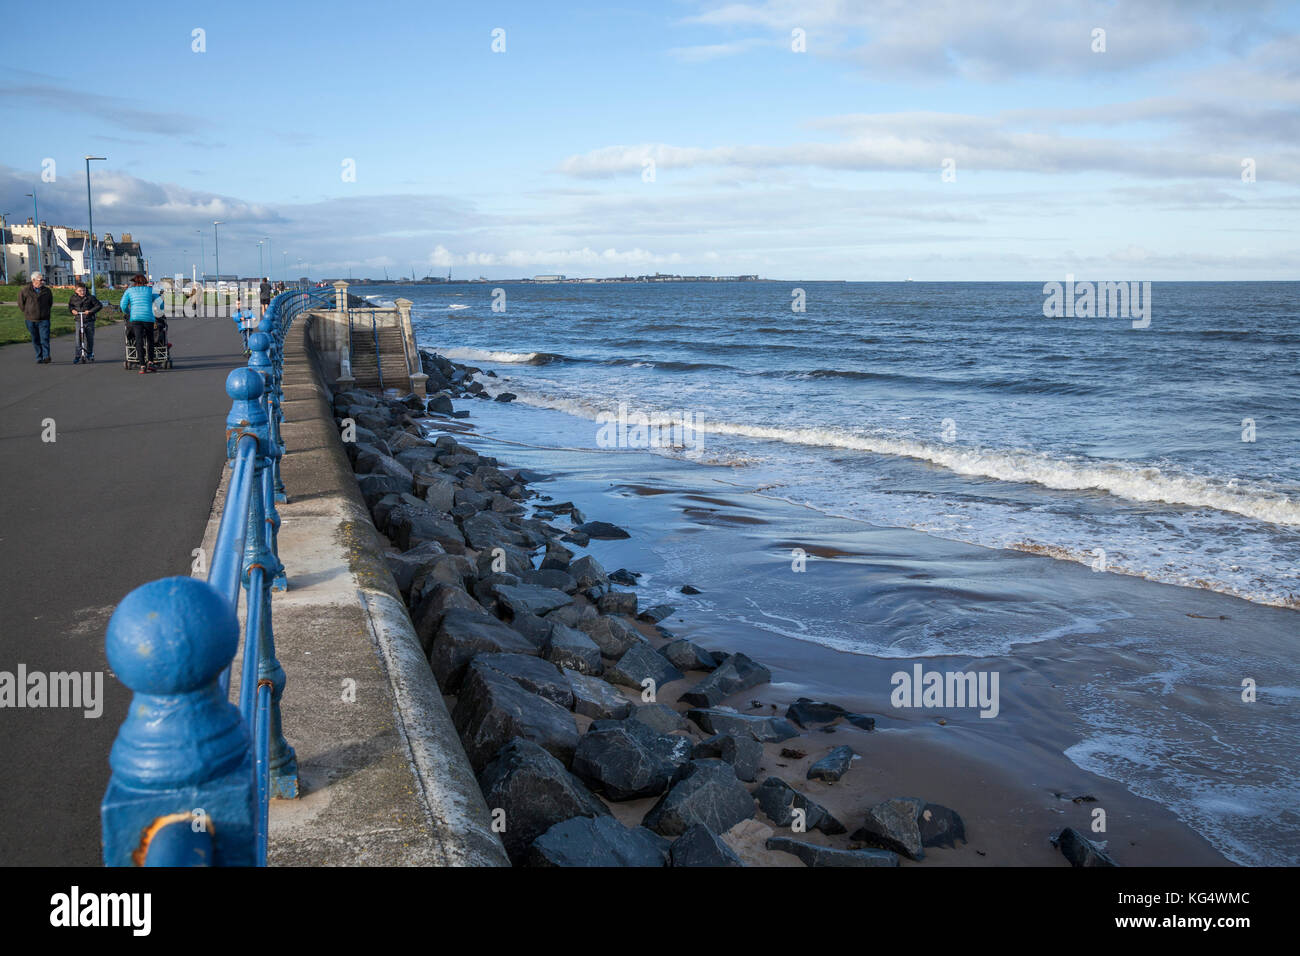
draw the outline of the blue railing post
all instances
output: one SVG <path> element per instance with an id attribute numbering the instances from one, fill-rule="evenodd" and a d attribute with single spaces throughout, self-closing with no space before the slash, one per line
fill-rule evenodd
<path id="1" fill-rule="evenodd" d="M 283 344 L 285 329 L 280 319 L 278 304 L 273 302 L 264 314 L 258 330 L 268 336 L 271 342 L 270 352 L 272 376 L 267 397 L 272 429 L 272 438 L 282 454 L 275 458 L 273 469 L 275 500 L 280 503 L 287 503 L 287 496 L 281 475 L 280 459 L 285 448 L 281 433 L 283 392 L 282 386 L 283 372 Z"/>
<path id="2" fill-rule="evenodd" d="M 272 580 L 284 572 L 275 551 L 275 537 L 279 515 L 275 512 L 271 468 L 276 448 L 270 437 L 270 427 L 265 405 L 258 400 L 256 410 L 250 409 L 250 431 L 257 435 L 259 452 L 254 464 L 253 489 L 248 516 L 248 535 L 245 545 L 243 582 L 249 608 L 248 627 L 258 626 L 257 679 L 271 681 L 272 693 L 270 720 L 270 794 L 275 797 L 296 798 L 298 794 L 296 754 L 282 735 L 280 704 L 286 681 L 285 673 L 276 657 L 271 612 Z M 270 380 L 261 370 L 268 366 L 269 337 L 259 331 L 250 336 L 249 374 L 258 375 L 264 389 Z M 240 695 L 246 719 L 253 714 L 252 695 Z M 246 658 L 243 665 L 247 669 L 251 664 Z M 252 613 L 255 606 L 261 613 Z M 253 686 L 245 680 L 245 687 Z"/>
<path id="3" fill-rule="evenodd" d="M 233 659 L 238 641 L 238 620 L 230 604 L 207 583 L 186 576 L 153 581 L 132 591 L 118 606 L 108 624 L 106 645 L 108 664 L 133 693 L 132 703 L 110 753 L 112 775 L 101 806 L 103 861 L 107 866 L 209 864 L 224 866 L 255 865 L 255 817 L 252 756 L 248 733 L 237 710 L 223 695 L 217 678 Z M 173 839 L 178 826 L 188 826 L 193 836 L 179 843 Z"/>
<path id="4" fill-rule="evenodd" d="M 275 506 L 276 498 L 274 491 L 275 474 L 284 450 L 278 439 L 275 426 L 274 391 L 274 361 L 271 351 L 273 343 L 270 336 L 260 331 L 250 336 L 250 356 L 247 367 L 261 376 L 263 384 L 263 406 L 267 421 L 267 438 L 263 453 L 267 459 L 265 481 L 269 483 L 270 491 L 265 503 L 265 520 L 269 525 L 270 549 L 274 559 L 274 566 L 268 566 L 272 591 L 287 591 L 287 580 L 285 570 L 278 556 L 278 531 L 281 523 L 278 510 Z"/>

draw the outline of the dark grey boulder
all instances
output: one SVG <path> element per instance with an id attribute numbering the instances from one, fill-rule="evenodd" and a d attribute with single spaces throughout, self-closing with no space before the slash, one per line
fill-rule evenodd
<path id="1" fill-rule="evenodd" d="M 695 745 L 692 754 L 693 758 L 700 759 L 714 758 L 723 760 L 732 766 L 737 778 L 750 783 L 756 779 L 764 753 L 762 744 L 747 734 L 726 734 L 718 733 Z"/>
<path id="2" fill-rule="evenodd" d="M 570 531 L 561 538 L 562 541 L 574 544 L 580 547 L 586 547 L 590 542 L 590 537 L 581 532 L 575 531 Z"/>
<path id="3" fill-rule="evenodd" d="M 580 532 L 594 539 L 602 540 L 623 539 L 630 538 L 630 534 L 625 530 L 607 522 L 599 521 L 590 521 L 577 525 L 572 530 Z"/>
<path id="4" fill-rule="evenodd" d="M 680 701 L 699 707 L 713 707 L 732 695 L 771 681 L 771 673 L 767 668 L 755 662 L 742 653 L 735 653 L 717 666 L 709 676 L 681 695 Z"/>
<path id="5" fill-rule="evenodd" d="M 668 605 L 655 605 L 641 612 L 637 616 L 638 620 L 650 623 L 657 624 L 674 613 L 676 609 L 672 606 Z"/>
<path id="6" fill-rule="evenodd" d="M 577 589 L 576 583 L 572 576 L 561 570 L 529 570 L 521 573 L 521 577 L 524 582 L 531 585 L 558 590 L 570 595 L 576 593 Z"/>
<path id="7" fill-rule="evenodd" d="M 1109 855 L 1103 847 L 1086 837 L 1072 826 L 1054 836 L 1051 841 L 1061 852 L 1074 868 L 1091 867 L 1114 867 L 1119 866 Z"/>
<path id="8" fill-rule="evenodd" d="M 440 545 L 435 542 L 428 542 L 420 547 L 409 552 L 385 554 L 385 560 L 388 565 L 400 592 L 408 596 L 416 573 L 421 570 L 430 558 L 439 553 L 445 553 Z"/>
<path id="9" fill-rule="evenodd" d="M 915 798 L 893 798 L 868 809 L 864 825 L 850 835 L 852 841 L 898 853 L 917 861 L 924 857 L 918 819 L 925 802 Z"/>
<path id="10" fill-rule="evenodd" d="M 694 586 L 689 584 L 681 587 L 679 592 L 685 595 L 697 595 L 702 593 L 702 591 Z"/>
<path id="11" fill-rule="evenodd" d="M 488 666 L 508 676 L 526 690 L 539 695 L 568 710 L 572 709 L 573 695 L 568 681 L 554 664 L 535 656 L 515 653 L 487 653 L 477 655 L 471 663 L 471 667 Z"/>
<path id="12" fill-rule="evenodd" d="M 608 816 L 592 817 L 582 816 L 565 821 L 552 827 L 534 841 L 529 850 L 527 865 L 541 867 L 660 867 L 666 865 L 669 842 L 643 827 L 629 828 Z"/>
<path id="13" fill-rule="evenodd" d="M 686 639 L 678 639 L 671 642 L 660 649 L 660 653 L 682 672 L 693 670 L 712 671 L 717 665 L 717 660 L 714 654 Z"/>
<path id="14" fill-rule="evenodd" d="M 482 511 L 488 509 L 490 505 L 490 499 L 487 494 L 463 486 L 456 489 L 454 493 L 454 505 L 468 505 L 475 511 Z"/>
<path id="15" fill-rule="evenodd" d="M 427 410 L 432 413 L 447 415 L 451 415 L 454 411 L 454 407 L 450 395 L 444 392 L 440 392 L 429 397 L 427 405 Z"/>
<path id="16" fill-rule="evenodd" d="M 572 574 L 571 567 L 573 552 L 556 542 L 552 541 L 547 544 L 546 551 L 540 566 L 541 570 L 559 570 Z"/>
<path id="17" fill-rule="evenodd" d="M 754 800 L 737 778 L 731 766 L 720 760 L 691 760 L 680 769 L 677 780 L 644 817 L 643 825 L 665 836 L 679 836 L 693 825 L 701 824 L 719 835 L 736 824 L 754 816 Z"/>
<path id="18" fill-rule="evenodd" d="M 436 467 L 434 460 L 435 453 L 432 447 L 427 445 L 417 445 L 409 447 L 397 452 L 393 457 L 413 474 L 412 488 L 416 489 L 416 476 L 429 467 Z M 415 491 L 417 495 L 422 495 L 423 489 Z"/>
<path id="19" fill-rule="evenodd" d="M 838 705 L 822 701 L 815 701 L 808 698 L 799 698 L 789 706 L 785 717 L 802 728 L 830 724 L 841 718 L 865 730 L 874 730 L 875 721 L 872 717 L 851 712 Z"/>
<path id="20" fill-rule="evenodd" d="M 430 664 L 439 685 L 445 693 L 455 693 L 463 678 L 470 660 L 479 653 L 492 653 L 539 654 L 538 648 L 509 626 L 481 613 L 460 608 L 452 608 L 445 613 L 429 652 Z"/>
<path id="21" fill-rule="evenodd" d="M 575 625 L 586 634 L 597 644 L 605 658 L 622 658 L 632 647 L 646 643 L 643 636 L 621 618 L 607 615 L 600 615 L 594 618 L 580 619 Z"/>
<path id="22" fill-rule="evenodd" d="M 598 613 L 594 606 L 584 601 L 575 601 L 567 605 L 548 613 L 547 620 L 564 624 L 571 627 L 577 627 L 581 621 L 597 619 Z"/>
<path id="23" fill-rule="evenodd" d="M 463 519 L 461 526 L 465 542 L 477 551 L 491 548 L 498 545 L 511 544 L 522 545 L 523 541 L 520 535 L 506 524 L 507 519 L 490 512 L 479 512 Z"/>
<path id="24" fill-rule="evenodd" d="M 581 631 L 557 622 L 551 625 L 543 650 L 543 656 L 549 661 L 563 668 L 567 668 L 589 675 L 600 675 L 604 667 L 600 650 L 590 637 Z"/>
<path id="25" fill-rule="evenodd" d="M 637 604 L 637 596 L 634 592 L 614 591 L 608 591 L 599 596 L 596 602 L 598 610 L 603 614 L 619 615 L 619 614 L 632 616 L 636 614 Z"/>
<path id="26" fill-rule="evenodd" d="M 855 753 L 851 747 L 847 746 L 835 747 L 812 765 L 807 772 L 807 779 L 817 779 L 827 782 L 836 782 L 850 769 Z"/>
<path id="27" fill-rule="evenodd" d="M 918 828 L 920 832 L 922 845 L 926 847 L 946 847 L 955 848 L 957 839 L 966 842 L 964 822 L 956 812 L 944 806 L 928 803 L 921 810 L 918 820 Z"/>
<path id="28" fill-rule="evenodd" d="M 614 584 L 617 584 L 629 587 L 635 587 L 641 575 L 624 568 L 619 568 L 614 571 L 609 573 L 609 581 Z"/>
<path id="29" fill-rule="evenodd" d="M 689 759 L 690 742 L 683 738 L 660 735 L 645 725 L 633 720 L 599 720 L 594 722 L 578 743 L 571 766 L 572 771 L 590 787 L 617 802 L 660 795 L 667 789 L 678 768 Z"/>
<path id="30" fill-rule="evenodd" d="M 430 509 L 418 509 L 403 504 L 390 512 L 387 528 L 390 538 L 404 551 L 428 541 L 434 541 L 450 552 L 456 549 L 463 551 L 465 541 L 460 531 L 451 519 Z"/>
<path id="31" fill-rule="evenodd" d="M 682 715 L 666 705 L 657 702 L 644 704 L 636 707 L 632 715 L 632 719 L 644 724 L 656 732 L 662 734 L 667 734 L 688 729 L 688 723 Z"/>
<path id="32" fill-rule="evenodd" d="M 416 606 L 437 584 L 445 584 L 466 590 L 474 575 L 473 565 L 466 556 L 460 554 L 436 556 L 428 559 L 421 571 L 415 575 L 410 595 L 412 606 Z"/>
<path id="33" fill-rule="evenodd" d="M 728 734 L 747 735 L 760 742 L 779 742 L 798 736 L 798 731 L 787 721 L 775 716 L 745 715 L 731 711 L 718 709 L 695 709 L 688 710 L 686 716 L 708 734 Z"/>
<path id="34" fill-rule="evenodd" d="M 403 502 L 403 498 L 401 494 L 390 491 L 368 505 L 374 524 L 377 529 L 386 527 L 388 516 L 392 509 Z"/>
<path id="35" fill-rule="evenodd" d="M 399 494 L 410 489 L 408 484 L 399 479 L 385 474 L 370 474 L 358 473 L 356 479 L 360 490 L 368 505 L 372 506 L 388 494 Z"/>
<path id="36" fill-rule="evenodd" d="M 796 856 L 809 867 L 895 867 L 899 865 L 897 855 L 889 851 L 874 849 L 848 850 L 822 846 L 782 836 L 768 838 L 765 846 L 770 850 L 787 852 Z"/>
<path id="37" fill-rule="evenodd" d="M 646 642 L 632 645 L 615 663 L 608 666 L 605 671 L 605 677 L 612 682 L 635 688 L 645 688 L 645 680 L 652 680 L 656 690 L 669 682 L 680 679 L 684 676 Z"/>
<path id="38" fill-rule="evenodd" d="M 630 715 L 633 704 L 613 686 L 601 679 L 584 675 L 566 668 L 563 672 L 569 682 L 574 695 L 574 712 L 597 720 L 609 719 L 620 720 Z"/>
<path id="39" fill-rule="evenodd" d="M 533 841 L 553 825 L 578 816 L 607 816 L 610 810 L 596 797 L 551 754 L 533 741 L 515 738 L 505 745 L 479 775 L 479 784 L 490 812 L 504 811 L 504 830 L 500 835 L 508 855 L 516 865 L 523 862 Z"/>
<path id="40" fill-rule="evenodd" d="M 415 630 L 425 654 L 429 655 L 438 631 L 447 613 L 455 608 L 470 611 L 486 619 L 492 619 L 477 601 L 461 588 L 454 585 L 436 584 L 420 603 L 412 614 Z"/>
<path id="41" fill-rule="evenodd" d="M 558 590 L 523 583 L 516 585 L 498 585 L 495 589 L 495 595 L 498 603 L 509 611 L 510 616 L 525 614 L 545 615 L 549 612 L 565 605 L 570 602 L 570 596 Z"/>
<path id="42" fill-rule="evenodd" d="M 509 573 L 524 581 L 527 575 L 534 573 L 529 552 L 515 545 L 499 545 L 493 548 L 479 552 L 475 562 L 476 573 L 480 576 L 486 576 L 496 573 Z"/>
<path id="43" fill-rule="evenodd" d="M 845 826 L 836 819 L 821 805 L 790 787 L 786 782 L 776 777 L 767 777 L 753 793 L 759 807 L 777 826 L 789 827 L 797 820 L 796 810 L 803 810 L 803 823 L 805 830 L 816 829 L 830 836 L 846 832 Z"/>
<path id="44" fill-rule="evenodd" d="M 508 625 L 520 633 L 533 644 L 544 651 L 552 630 L 553 624 L 548 618 L 543 618 L 529 614 L 522 614 L 511 619 Z"/>
<path id="45" fill-rule="evenodd" d="M 410 470 L 397 459 L 371 449 L 359 448 L 354 468 L 358 472 L 374 474 L 384 474 L 397 479 L 403 483 L 406 491 L 411 489 L 413 476 Z"/>
<path id="46" fill-rule="evenodd" d="M 538 695 L 530 693 L 509 677 L 489 667 L 470 666 L 459 692 L 452 717 L 471 765 L 476 772 L 484 768 L 502 747 L 515 737 L 534 741 L 567 766 L 571 762 L 579 737 L 572 713 Z"/>
<path id="47" fill-rule="evenodd" d="M 670 865 L 674 867 L 740 867 L 744 865 L 734 851 L 718 836 L 700 823 L 690 827 L 671 844 L 669 856 Z"/>

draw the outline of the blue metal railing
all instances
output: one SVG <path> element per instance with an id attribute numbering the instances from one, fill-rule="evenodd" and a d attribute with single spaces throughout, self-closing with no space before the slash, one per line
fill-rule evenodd
<path id="1" fill-rule="evenodd" d="M 231 371 L 225 386 L 233 404 L 227 419 L 226 444 L 230 475 L 207 582 L 191 577 L 168 577 L 136 588 L 121 601 L 109 622 L 106 645 L 109 664 L 134 695 L 109 757 L 113 773 L 101 806 L 103 860 L 109 866 L 211 866 L 266 865 L 269 799 L 298 796 L 297 756 L 282 734 L 280 706 L 286 677 L 275 655 L 271 592 L 287 589 L 285 570 L 278 557 L 279 502 L 287 501 L 280 473 L 282 404 L 283 342 L 295 317 L 308 308 L 321 306 L 321 297 L 295 290 L 274 297 L 250 343 L 248 366 Z M 245 594 L 245 628 L 238 708 L 229 701 L 231 667 L 239 642 L 238 612 L 241 589 Z"/>

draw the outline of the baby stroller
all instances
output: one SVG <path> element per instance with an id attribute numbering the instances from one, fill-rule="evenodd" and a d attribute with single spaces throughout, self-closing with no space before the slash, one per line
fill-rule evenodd
<path id="1" fill-rule="evenodd" d="M 171 344 L 167 338 L 168 326 L 164 318 L 158 317 L 154 323 L 153 350 L 151 362 L 155 367 L 170 369 L 173 365 L 171 355 Z M 139 349 L 131 330 L 132 323 L 128 322 L 125 334 L 125 353 L 123 367 L 128 370 L 134 367 L 142 367 L 145 363 L 140 360 Z"/>

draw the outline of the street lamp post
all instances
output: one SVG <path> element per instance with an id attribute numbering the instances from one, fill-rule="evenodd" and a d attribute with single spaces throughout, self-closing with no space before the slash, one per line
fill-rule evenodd
<path id="1" fill-rule="evenodd" d="M 282 253 L 282 262 L 281 281 L 283 282 L 287 281 L 287 250 Z"/>
<path id="2" fill-rule="evenodd" d="M 257 242 L 259 254 L 259 262 L 258 277 L 259 283 L 264 274 L 263 269 L 263 257 L 262 252 L 263 240 Z"/>
<path id="3" fill-rule="evenodd" d="M 262 237 L 266 244 L 267 250 L 268 269 L 272 271 L 274 267 L 271 241 L 269 237 Z"/>
<path id="4" fill-rule="evenodd" d="M 95 294 L 95 282 L 93 212 L 93 207 L 91 193 L 90 170 L 89 163 L 93 161 L 104 161 L 105 157 L 85 155 L 89 234 L 87 238 L 87 248 L 90 264 L 89 269 L 90 277 L 89 292 L 92 298 Z"/>
<path id="5" fill-rule="evenodd" d="M 221 275 L 219 264 L 219 233 L 217 228 L 223 221 L 214 221 L 214 248 L 216 279 L 218 309 L 220 306 L 221 299 L 220 290 Z M 218 311 L 217 315 L 221 315 L 220 311 Z"/>
<path id="6" fill-rule="evenodd" d="M 43 272 L 45 267 L 43 250 L 41 240 L 40 223 L 37 204 L 36 187 L 33 185 L 33 192 L 24 195 L 33 199 L 33 206 L 34 214 L 33 223 L 35 231 L 35 244 L 37 252 L 37 260 L 36 269 L 30 271 L 38 271 Z"/>
<path id="7" fill-rule="evenodd" d="M 8 236 L 6 230 L 6 225 L 10 212 L 4 212 L 0 217 L 0 265 L 3 269 L 3 284 L 8 285 L 9 279 L 7 270 L 8 242 Z"/>

